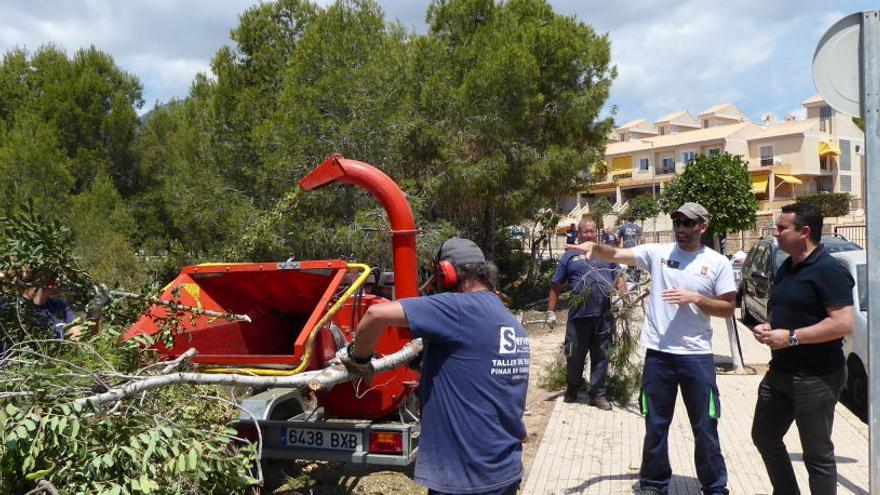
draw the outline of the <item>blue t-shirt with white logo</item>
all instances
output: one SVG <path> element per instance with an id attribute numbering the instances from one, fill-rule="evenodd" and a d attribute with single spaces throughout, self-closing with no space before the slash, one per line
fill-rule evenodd
<path id="1" fill-rule="evenodd" d="M 465 494 L 485 492 L 509 486 L 523 478 L 522 445 L 526 432 L 522 417 L 525 409 L 530 359 L 528 338 L 524 328 L 502 304 L 496 295 L 488 291 L 443 294 L 400 300 L 413 335 L 424 339 L 420 393 L 422 411 L 420 444 L 415 469 L 415 481 L 435 491 Z"/>
<path id="2" fill-rule="evenodd" d="M 610 308 L 610 292 L 614 286 L 613 282 L 619 273 L 619 265 L 612 263 L 607 263 L 592 259 L 587 259 L 584 254 L 573 251 L 567 251 L 561 258 L 551 279 L 552 283 L 562 285 L 567 283 L 571 289 L 573 297 L 569 309 L 569 318 L 599 317 L 608 315 Z"/>

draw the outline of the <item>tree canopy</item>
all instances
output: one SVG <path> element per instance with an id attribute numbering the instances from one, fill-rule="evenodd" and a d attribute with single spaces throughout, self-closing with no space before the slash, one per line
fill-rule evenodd
<path id="1" fill-rule="evenodd" d="M 747 164 L 740 156 L 725 153 L 718 155 L 698 156 L 688 163 L 683 173 L 677 176 L 666 186 L 663 196 L 663 211 L 667 213 L 673 212 L 686 202 L 698 202 L 706 208 L 710 215 L 708 233 L 714 236 L 722 236 L 731 232 L 752 229 L 756 223 L 757 201 L 751 190 L 752 183 Z"/>
<path id="2" fill-rule="evenodd" d="M 169 266 L 200 261 L 350 257 L 390 267 L 386 221 L 377 202 L 363 191 L 339 188 L 303 193 L 295 182 L 332 152 L 367 162 L 389 174 L 406 191 L 423 234 L 418 245 L 427 259 L 441 237 L 454 232 L 475 239 L 494 257 L 502 258 L 505 228 L 528 220 L 583 184 L 583 172 L 600 161 L 612 119 L 598 117 L 617 72 L 610 60 L 610 40 L 579 19 L 555 13 L 546 0 L 434 0 L 426 12 L 428 31 L 419 35 L 389 21 L 374 0 L 339 0 L 325 7 L 306 0 L 281 0 L 255 5 L 241 15 L 227 46 L 219 47 L 211 62 L 211 74 L 197 75 L 186 98 L 155 107 L 140 121 L 135 112 L 142 106 L 141 83 L 96 47 L 81 48 L 70 57 L 61 47 L 47 45 L 32 54 L 21 48 L 6 53 L 0 69 L 0 209 L 10 214 L 29 201 L 37 213 L 69 222 L 88 268 L 128 285 L 158 269 L 136 269 L 135 254 L 163 257 Z M 116 246 L 119 256 L 98 254 L 106 246 Z M 502 275 L 522 268 L 504 265 Z"/>

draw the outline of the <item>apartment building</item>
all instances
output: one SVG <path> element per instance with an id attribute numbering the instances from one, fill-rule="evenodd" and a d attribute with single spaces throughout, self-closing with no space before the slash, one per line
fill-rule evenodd
<path id="1" fill-rule="evenodd" d="M 569 200 L 566 209 L 575 212 L 590 201 L 599 197 L 607 197 L 619 210 L 632 198 L 640 195 L 659 196 L 666 184 L 683 171 L 694 156 L 727 153 L 743 156 L 752 177 L 753 192 L 759 201 L 759 210 L 772 213 L 801 195 L 825 191 L 850 193 L 854 198 L 853 209 L 861 208 L 864 191 L 864 134 L 852 121 L 850 116 L 836 112 L 818 95 L 803 102 L 807 117 L 801 121 L 790 117 L 778 122 L 771 114 L 764 114 L 762 123 L 754 123 L 735 105 L 728 103 L 714 106 L 695 117 L 686 111 L 669 114 L 652 123 L 644 119 L 633 121 L 613 130 L 606 148 L 606 173 L 594 178 L 594 185 Z"/>

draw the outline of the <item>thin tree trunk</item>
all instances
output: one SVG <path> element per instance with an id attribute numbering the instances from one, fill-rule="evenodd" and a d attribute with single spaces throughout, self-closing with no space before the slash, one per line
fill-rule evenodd
<path id="1" fill-rule="evenodd" d="M 485 227 L 484 231 L 485 243 L 484 249 L 488 258 L 493 259 L 495 258 L 496 228 L 497 230 L 497 212 L 494 198 L 489 198 L 485 213 Z"/>

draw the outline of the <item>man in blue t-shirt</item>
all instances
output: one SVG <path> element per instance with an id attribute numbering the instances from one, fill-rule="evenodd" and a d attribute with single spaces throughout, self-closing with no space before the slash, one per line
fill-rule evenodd
<path id="1" fill-rule="evenodd" d="M 567 362 L 566 382 L 567 388 L 563 398 L 564 402 L 576 402 L 578 391 L 582 385 L 586 357 L 588 352 L 590 356 L 590 404 L 603 410 L 611 410 L 611 405 L 606 396 L 605 384 L 608 366 L 607 349 L 611 340 L 612 323 L 610 308 L 610 292 L 615 286 L 622 294 L 625 290 L 625 283 L 616 264 L 587 259 L 583 254 L 568 250 L 562 257 L 551 280 L 551 286 L 547 308 L 547 321 L 552 325 L 556 320 L 555 312 L 558 299 L 565 284 L 569 286 L 572 294 L 569 309 L 564 345 Z M 597 229 L 594 220 L 584 219 L 578 224 L 578 242 L 597 242 Z"/>
<path id="2" fill-rule="evenodd" d="M 504 306 L 494 292 L 495 267 L 486 261 L 482 251 L 470 240 L 454 237 L 442 244 L 435 259 L 435 282 L 448 292 L 406 299 L 371 306 L 359 323 L 355 340 L 341 359 L 351 373 L 367 377 L 373 373 L 369 358 L 386 327 L 408 327 L 414 336 L 424 339 L 420 387 L 421 415 L 421 437 L 415 469 L 415 481 L 429 489 L 429 495 L 458 494 L 516 495 L 523 474 L 522 445 L 526 433 L 523 421 L 529 374 L 529 342 L 524 328 Z"/>
<path id="3" fill-rule="evenodd" d="M 51 278 L 36 284 L 27 284 L 20 291 L 19 302 L 26 304 L 30 315 L 35 319 L 34 323 L 47 329 L 51 329 L 51 334 L 40 336 L 44 338 L 54 337 L 61 340 L 66 336 L 76 339 L 80 333 L 80 327 L 71 325 L 76 321 L 75 314 L 66 301 L 61 297 L 63 293 L 56 279 Z M 0 302 L 0 310 L 15 310 L 15 304 Z"/>

